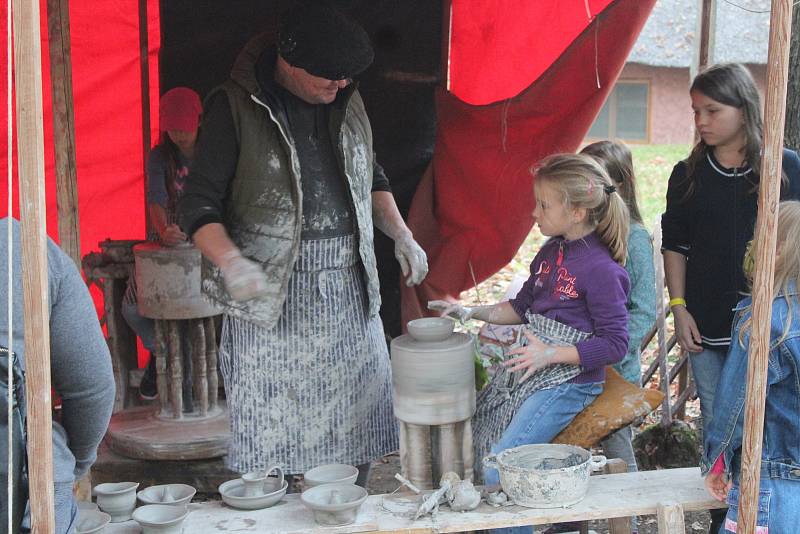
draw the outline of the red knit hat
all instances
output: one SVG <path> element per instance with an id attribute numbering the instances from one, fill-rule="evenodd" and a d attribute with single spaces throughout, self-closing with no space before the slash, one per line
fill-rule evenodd
<path id="1" fill-rule="evenodd" d="M 199 95 L 193 90 L 186 87 L 177 87 L 170 90 L 163 95 L 160 100 L 159 112 L 160 116 L 160 131 L 193 131 L 198 128 L 202 111 L 202 107 Z"/>

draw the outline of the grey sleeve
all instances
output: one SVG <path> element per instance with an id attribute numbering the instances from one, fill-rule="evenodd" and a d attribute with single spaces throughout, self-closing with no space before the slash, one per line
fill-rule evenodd
<path id="1" fill-rule="evenodd" d="M 109 351 L 98 321 L 94 305 L 84 281 L 72 261 L 51 242 L 48 261 L 58 264 L 52 271 L 60 272 L 58 283 L 51 292 L 50 329 L 51 365 L 52 385 L 62 400 L 62 425 L 67 435 L 69 448 L 75 458 L 75 479 L 82 477 L 95 461 L 97 448 L 107 429 L 114 403 L 115 387 Z"/>

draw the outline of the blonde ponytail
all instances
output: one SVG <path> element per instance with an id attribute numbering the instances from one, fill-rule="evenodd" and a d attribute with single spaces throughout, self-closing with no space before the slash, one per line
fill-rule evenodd
<path id="1" fill-rule="evenodd" d="M 585 208 L 587 212 L 587 224 L 596 231 L 601 240 L 605 244 L 614 260 L 621 265 L 625 264 L 627 253 L 627 241 L 630 222 L 628 209 L 605 169 L 592 157 L 579 154 L 558 154 L 545 158 L 532 171 L 537 181 L 543 180 L 557 188 L 563 193 L 566 205 L 576 208 Z"/>
<path id="2" fill-rule="evenodd" d="M 628 209 L 624 201 L 618 192 L 614 191 L 608 195 L 608 205 L 604 215 L 597 225 L 596 231 L 601 240 L 608 248 L 614 260 L 619 264 L 624 266 L 627 256 L 627 243 L 629 232 L 630 220 Z"/>

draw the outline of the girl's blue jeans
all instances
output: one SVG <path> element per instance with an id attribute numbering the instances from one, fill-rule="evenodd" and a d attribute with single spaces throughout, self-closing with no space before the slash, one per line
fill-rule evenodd
<path id="1" fill-rule="evenodd" d="M 575 416 L 591 403 L 603 391 L 603 382 L 581 384 L 565 383 L 555 387 L 536 391 L 521 406 L 504 432 L 499 442 L 492 447 L 491 451 L 496 454 L 506 449 L 528 444 L 537 444 L 548 443 L 557 435 L 573 420 Z M 486 486 L 499 485 L 499 475 L 497 469 L 484 469 L 484 479 Z M 508 534 L 530 534 L 533 530 L 531 526 L 493 530 L 497 533 Z"/>
<path id="2" fill-rule="evenodd" d="M 775 478 L 764 478 L 763 471 L 760 486 L 756 534 L 778 534 L 798 532 L 798 525 L 800 525 L 800 481 Z M 726 501 L 729 506 L 725 520 L 719 531 L 720 534 L 726 534 L 736 532 L 738 528 L 738 517 L 740 490 L 738 481 L 730 490 Z"/>

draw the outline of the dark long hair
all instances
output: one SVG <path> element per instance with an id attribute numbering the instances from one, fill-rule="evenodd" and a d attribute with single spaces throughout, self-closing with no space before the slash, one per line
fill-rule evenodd
<path id="1" fill-rule="evenodd" d="M 763 124 L 759 92 L 750 71 L 740 63 L 725 63 L 711 66 L 696 76 L 689 91 L 696 91 L 715 101 L 741 110 L 744 121 L 745 144 L 744 149 L 744 160 L 752 170 L 750 182 L 757 189 L 759 181 Z M 694 190 L 694 173 L 698 163 L 705 157 L 709 147 L 701 138 L 694 147 L 686 160 L 687 170 L 687 178 L 690 182 L 686 192 L 690 197 Z"/>

